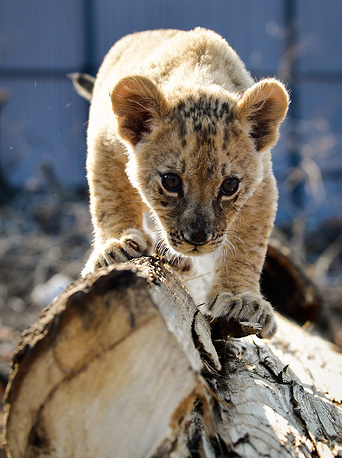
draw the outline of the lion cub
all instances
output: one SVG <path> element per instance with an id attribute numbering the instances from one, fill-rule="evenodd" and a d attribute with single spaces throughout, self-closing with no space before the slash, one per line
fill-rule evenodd
<path id="1" fill-rule="evenodd" d="M 122 38 L 107 54 L 95 81 L 89 117 L 87 171 L 90 193 L 91 214 L 95 232 L 94 249 L 82 275 L 97 268 L 153 253 L 155 243 L 143 224 L 143 213 L 148 210 L 153 217 L 159 237 L 157 247 L 171 259 L 176 256 L 194 257 L 217 252 L 216 270 L 214 281 L 207 297 L 207 312 L 214 318 L 256 323 L 259 337 L 270 337 L 277 329 L 271 305 L 261 296 L 259 282 L 269 238 L 276 212 L 278 194 L 272 169 L 270 148 L 277 142 L 279 126 L 287 112 L 288 96 L 284 86 L 273 78 L 254 83 L 241 60 L 224 39 L 212 31 L 197 28 L 191 31 L 165 30 L 136 33 Z"/>

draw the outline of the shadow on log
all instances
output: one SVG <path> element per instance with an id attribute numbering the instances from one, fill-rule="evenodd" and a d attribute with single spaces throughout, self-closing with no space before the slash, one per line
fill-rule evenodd
<path id="1" fill-rule="evenodd" d="M 210 326 L 179 279 L 156 258 L 141 258 L 132 263 L 106 268 L 74 283 L 47 308 L 39 321 L 24 333 L 12 362 L 12 370 L 6 396 L 5 433 L 5 446 L 8 456 L 13 458 L 32 457 L 146 457 L 150 456 L 205 457 L 235 456 L 242 457 L 336 456 L 342 453 L 342 357 L 322 338 L 310 334 L 288 319 L 278 316 L 279 331 L 271 341 L 263 341 L 254 336 L 212 342 Z"/>

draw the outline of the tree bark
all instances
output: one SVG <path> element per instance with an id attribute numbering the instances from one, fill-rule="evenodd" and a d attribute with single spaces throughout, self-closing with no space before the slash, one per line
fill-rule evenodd
<path id="1" fill-rule="evenodd" d="M 157 259 L 141 258 L 133 263 L 109 267 L 74 283 L 51 304 L 38 322 L 24 333 L 12 362 L 12 370 L 6 395 L 5 446 L 8 457 L 130 457 L 165 456 L 181 457 L 198 456 L 210 457 L 229 456 L 239 457 L 342 456 L 342 358 L 327 341 L 304 330 L 289 320 L 278 315 L 279 330 L 272 341 L 263 341 L 254 336 L 212 340 L 210 326 L 179 279 Z M 203 286 L 204 276 L 195 280 L 198 290 Z"/>

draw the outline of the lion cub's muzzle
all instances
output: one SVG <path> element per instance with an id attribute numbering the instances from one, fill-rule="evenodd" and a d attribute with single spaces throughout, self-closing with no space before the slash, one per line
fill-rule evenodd
<path id="1" fill-rule="evenodd" d="M 213 237 L 213 233 L 211 225 L 208 221 L 208 219 L 199 213 L 197 216 L 181 228 L 181 235 L 184 241 L 192 245 L 197 246 L 201 246 L 206 244 L 211 241 Z"/>

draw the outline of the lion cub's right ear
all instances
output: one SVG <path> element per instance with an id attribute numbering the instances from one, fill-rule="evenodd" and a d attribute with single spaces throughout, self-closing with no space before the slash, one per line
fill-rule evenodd
<path id="1" fill-rule="evenodd" d="M 165 98 L 157 87 L 149 78 L 142 76 L 132 76 L 121 79 L 112 90 L 111 94 L 112 108 L 114 113 L 118 119 L 118 131 L 120 136 L 134 146 L 142 139 L 144 135 L 150 133 L 152 128 L 153 124 L 158 122 L 163 117 L 167 110 L 167 106 Z"/>

